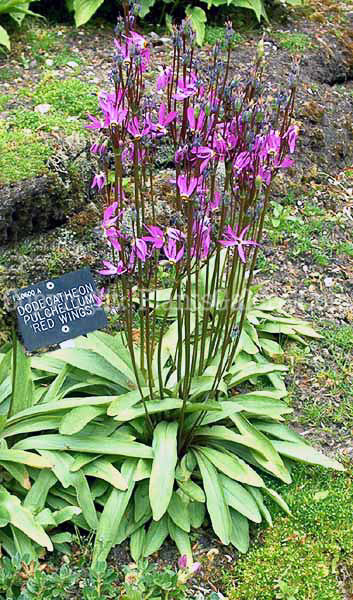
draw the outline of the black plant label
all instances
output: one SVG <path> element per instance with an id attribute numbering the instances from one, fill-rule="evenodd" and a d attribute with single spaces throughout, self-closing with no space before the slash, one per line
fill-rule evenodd
<path id="1" fill-rule="evenodd" d="M 51 345 L 58 344 L 104 327 L 107 325 L 107 319 L 103 309 L 99 305 L 97 290 L 91 272 L 87 267 L 70 273 L 17 290 L 11 293 L 12 306 L 16 311 L 19 335 L 26 349 L 32 351 Z"/>

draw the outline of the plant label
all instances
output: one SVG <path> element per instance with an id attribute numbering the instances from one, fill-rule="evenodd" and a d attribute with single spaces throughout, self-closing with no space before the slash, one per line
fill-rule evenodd
<path id="1" fill-rule="evenodd" d="M 32 351 L 54 344 L 58 344 L 93 331 L 103 328 L 107 325 L 107 319 L 103 309 L 99 305 L 96 287 L 91 272 L 87 267 L 73 272 L 67 273 L 60 277 L 52 279 L 12 292 L 11 296 L 15 306 L 20 337 L 26 349 Z"/>

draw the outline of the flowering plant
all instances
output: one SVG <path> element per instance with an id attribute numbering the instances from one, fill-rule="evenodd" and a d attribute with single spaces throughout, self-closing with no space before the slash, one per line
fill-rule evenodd
<path id="1" fill-rule="evenodd" d="M 80 342 L 81 350 L 58 354 L 76 367 L 85 354 L 91 365 L 93 351 L 101 374 L 105 372 L 124 389 L 109 404 L 105 396 L 87 418 L 91 419 L 105 411 L 118 422 L 111 439 L 119 470 L 119 483 L 107 497 L 98 523 L 93 562 L 105 560 L 111 547 L 130 536 L 131 553 L 135 561 L 156 551 L 169 534 L 191 565 L 190 529 L 201 527 L 207 510 L 214 531 L 224 544 L 232 543 L 242 552 L 249 546 L 249 521 L 272 520 L 263 496 L 268 496 L 288 512 L 287 504 L 262 480 L 261 471 L 291 482 L 286 457 L 341 469 L 340 465 L 310 448 L 305 441 L 280 422 L 290 410 L 282 398 L 287 394 L 279 373 L 287 368 L 266 359 L 282 351 L 272 334 L 284 332 L 300 340 L 299 334 L 316 335 L 308 325 L 285 314 L 279 301 L 254 304 L 251 287 L 273 180 L 281 170 L 292 166 L 298 131 L 292 120 L 296 86 L 296 64 L 291 74 L 287 91 L 270 98 L 263 81 L 264 51 L 260 41 L 254 66 L 246 79 L 240 81 L 232 74 L 231 55 L 234 35 L 231 23 L 226 23 L 225 54 L 217 44 L 207 65 L 200 61 L 195 50 L 195 36 L 187 19 L 174 29 L 171 65 L 162 65 L 153 94 L 147 92 L 146 74 L 152 57 L 146 40 L 134 30 L 134 10 L 126 5 L 116 28 L 112 90 L 98 95 L 102 118 L 90 116 L 88 127 L 98 135 L 92 146 L 102 165 L 91 186 L 99 188 L 104 201 L 103 229 L 108 252 L 100 272 L 114 288 L 120 327 L 118 335 L 95 334 Z M 167 138 L 174 149 L 175 166 L 168 209 L 160 210 L 161 181 L 155 168 L 159 145 Z M 240 393 L 238 387 L 245 381 L 254 382 L 259 374 L 268 377 L 262 390 Z M 170 287 L 161 287 L 167 271 Z M 68 419 L 60 431 L 70 429 Z M 136 319 L 140 338 L 136 342 Z"/>

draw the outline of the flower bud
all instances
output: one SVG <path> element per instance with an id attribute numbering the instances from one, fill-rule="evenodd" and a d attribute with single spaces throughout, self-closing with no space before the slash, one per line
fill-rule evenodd
<path id="1" fill-rule="evenodd" d="M 258 44 L 257 49 L 257 58 L 258 60 L 262 60 L 264 56 L 264 41 L 262 37 Z"/>
<path id="2" fill-rule="evenodd" d="M 257 175 L 255 179 L 255 188 L 256 190 L 260 190 L 262 186 L 262 181 L 263 183 L 262 177 L 259 175 Z"/>

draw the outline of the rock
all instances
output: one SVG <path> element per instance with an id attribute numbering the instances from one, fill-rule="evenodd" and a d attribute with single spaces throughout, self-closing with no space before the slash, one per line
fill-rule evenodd
<path id="1" fill-rule="evenodd" d="M 35 105 L 34 111 L 39 113 L 41 114 L 45 114 L 51 110 L 51 105 L 49 104 L 40 104 L 36 106 Z"/>
<path id="2" fill-rule="evenodd" d="M 67 66 L 72 67 L 70 68 L 75 68 L 79 66 L 77 62 L 73 61 L 69 61 L 67 64 Z"/>
<path id="3" fill-rule="evenodd" d="M 45 63 L 46 63 L 47 66 L 53 66 L 54 62 L 52 59 L 46 59 Z"/>
<path id="4" fill-rule="evenodd" d="M 324 279 L 324 283 L 326 287 L 332 287 L 334 283 L 334 282 L 333 278 L 329 277 L 327 277 Z"/>

